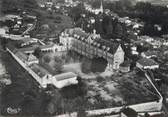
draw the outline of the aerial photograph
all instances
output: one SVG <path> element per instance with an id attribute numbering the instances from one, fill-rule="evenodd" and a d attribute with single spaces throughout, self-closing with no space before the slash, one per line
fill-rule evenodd
<path id="1" fill-rule="evenodd" d="M 0 0 L 0 117 L 168 117 L 168 0 Z"/>

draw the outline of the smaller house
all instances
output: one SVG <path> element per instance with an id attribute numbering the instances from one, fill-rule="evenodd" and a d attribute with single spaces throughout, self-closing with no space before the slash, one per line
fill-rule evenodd
<path id="1" fill-rule="evenodd" d="M 56 45 L 55 44 L 52 44 L 48 45 L 43 45 L 30 47 L 18 49 L 24 53 L 29 54 L 30 54 L 34 53 L 35 49 L 39 47 L 42 53 L 43 52 L 53 52 L 57 51 Z"/>
<path id="2" fill-rule="evenodd" d="M 25 38 L 21 40 L 19 40 L 19 45 L 22 47 L 27 46 L 31 44 L 39 42 L 38 41 L 38 39 L 32 38 Z"/>
<path id="3" fill-rule="evenodd" d="M 148 58 L 149 59 L 153 57 L 157 57 L 158 56 L 158 52 L 156 51 L 149 51 L 141 53 L 141 56 L 145 58 Z"/>
<path id="4" fill-rule="evenodd" d="M 146 35 L 142 36 L 139 36 L 138 39 L 141 40 L 148 42 L 151 42 L 155 40 L 151 37 L 149 36 L 144 36 Z"/>
<path id="5" fill-rule="evenodd" d="M 146 58 L 143 58 L 139 59 L 136 63 L 136 67 L 140 68 L 141 69 L 155 69 L 159 68 L 159 64 L 153 60 L 151 59 Z"/>
<path id="6" fill-rule="evenodd" d="M 120 63 L 120 68 L 119 68 L 121 72 L 126 73 L 130 71 L 130 67 L 131 65 L 129 61 L 124 61 L 121 65 Z"/>
<path id="7" fill-rule="evenodd" d="M 33 46 L 35 47 L 32 47 L 22 48 L 18 50 L 26 54 L 33 54 L 36 48 L 38 48 L 38 46 Z"/>
<path id="8" fill-rule="evenodd" d="M 57 75 L 53 76 L 52 81 L 53 84 L 58 88 L 62 88 L 66 86 L 77 84 L 78 84 L 77 75 L 76 74 L 72 72 L 67 72 L 69 73 L 64 73 Z"/>

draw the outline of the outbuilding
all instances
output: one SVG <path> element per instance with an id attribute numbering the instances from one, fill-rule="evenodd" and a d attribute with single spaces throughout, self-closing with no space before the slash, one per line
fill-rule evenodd
<path id="1" fill-rule="evenodd" d="M 66 72 L 68 73 L 64 73 L 54 76 L 53 75 L 52 82 L 57 88 L 61 88 L 71 85 L 78 84 L 77 75 L 75 73 L 71 72 Z"/>
<path id="2" fill-rule="evenodd" d="M 136 67 L 140 68 L 141 69 L 155 69 L 159 68 L 159 64 L 153 60 L 151 59 L 146 58 L 143 58 L 139 59 L 136 63 Z"/>

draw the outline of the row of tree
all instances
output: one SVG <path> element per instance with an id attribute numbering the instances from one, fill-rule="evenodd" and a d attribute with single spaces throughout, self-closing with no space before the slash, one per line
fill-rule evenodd
<path id="1" fill-rule="evenodd" d="M 132 18 L 136 18 L 142 20 L 144 23 L 145 21 L 145 26 L 141 33 L 142 35 L 159 36 L 168 32 L 168 8 L 164 6 L 157 6 L 150 4 L 152 3 L 144 2 L 137 2 L 137 3 L 133 5 L 133 3 L 128 0 L 123 3 L 124 0 L 107 4 L 104 5 L 105 9 L 109 9 L 114 12 L 118 14 L 118 15 L 122 17 L 126 16 Z M 163 29 L 159 30 L 157 29 L 155 25 L 157 24 Z"/>
<path id="2" fill-rule="evenodd" d="M 23 9 L 21 10 L 26 10 L 26 9 L 31 11 L 32 10 L 38 8 L 38 4 L 37 4 L 36 0 L 2 0 L 2 4 L 1 11 L 4 13 L 12 13 L 10 12 L 15 13 L 20 9 L 20 10 Z"/>
<path id="3" fill-rule="evenodd" d="M 74 21 L 77 27 L 79 27 L 83 28 L 86 32 L 91 33 L 93 33 L 93 31 L 95 28 L 97 33 L 102 35 L 105 38 L 125 38 L 126 34 L 126 28 L 124 24 L 119 23 L 117 19 L 112 19 L 111 17 L 104 14 L 102 15 L 98 15 L 98 16 L 91 13 L 85 10 L 82 4 L 81 4 L 76 7 L 72 8 L 69 12 L 69 14 Z M 91 23 L 90 20 L 91 16 L 92 17 L 95 19 L 95 23 Z M 81 15 L 84 14 L 85 16 Z"/>

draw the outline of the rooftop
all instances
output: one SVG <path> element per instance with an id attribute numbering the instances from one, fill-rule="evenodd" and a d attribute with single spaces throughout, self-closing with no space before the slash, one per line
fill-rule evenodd
<path id="1" fill-rule="evenodd" d="M 32 64 L 30 67 L 35 73 L 41 77 L 43 77 L 47 75 L 50 75 L 50 73 L 45 69 L 39 65 L 37 64 Z"/>
<path id="2" fill-rule="evenodd" d="M 78 76 L 74 73 L 72 72 L 66 72 L 68 73 L 64 73 L 54 76 L 54 78 L 58 81 L 64 80 L 76 77 Z"/>
<path id="3" fill-rule="evenodd" d="M 157 56 L 158 54 L 158 52 L 156 51 L 147 51 L 143 53 L 147 56 L 151 56 L 153 55 Z"/>
<path id="4" fill-rule="evenodd" d="M 99 35 L 95 34 L 89 34 L 85 32 L 80 28 L 73 28 L 75 29 L 71 29 L 64 31 L 69 34 L 70 34 L 70 35 L 75 37 L 76 35 L 77 39 L 79 39 L 86 42 L 87 43 L 89 43 L 95 46 L 98 46 L 98 48 L 103 49 L 105 49 L 109 52 L 113 54 L 115 53 L 120 44 L 119 42 L 115 41 L 108 41 L 100 37 Z"/>
<path id="5" fill-rule="evenodd" d="M 25 43 L 33 41 L 35 41 L 36 43 L 37 39 L 33 38 L 23 38 L 22 40 L 18 40 L 19 43 Z"/>
<path id="6" fill-rule="evenodd" d="M 143 58 L 142 58 L 137 61 L 137 62 L 144 66 L 149 66 L 158 65 L 158 63 L 151 59 Z"/>
<path id="7" fill-rule="evenodd" d="M 19 49 L 19 50 L 23 52 L 26 51 L 33 51 L 37 48 L 39 47 L 40 49 L 44 49 L 51 48 L 55 45 L 53 44 L 49 44 L 51 45 L 42 45 L 38 46 L 40 45 L 36 45 L 32 47 L 23 48 Z"/>

